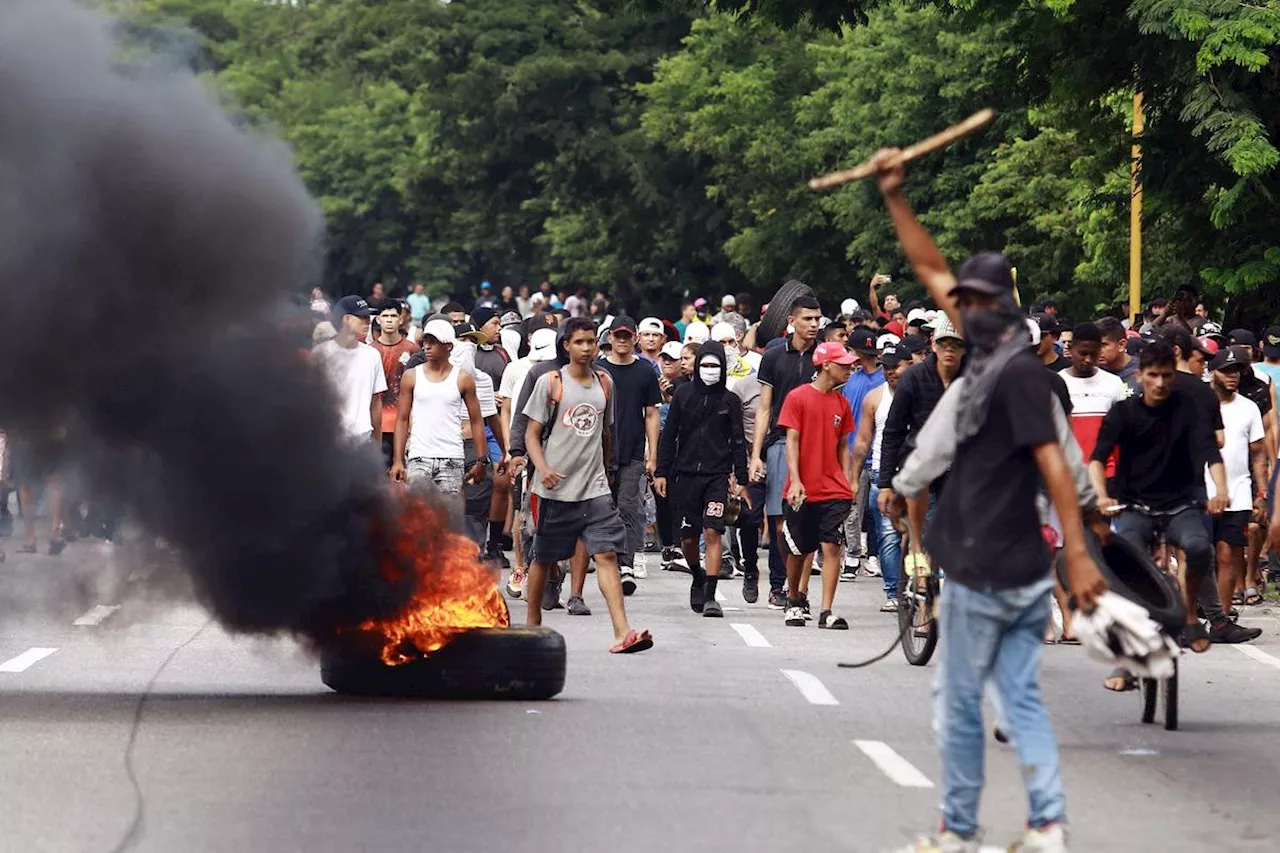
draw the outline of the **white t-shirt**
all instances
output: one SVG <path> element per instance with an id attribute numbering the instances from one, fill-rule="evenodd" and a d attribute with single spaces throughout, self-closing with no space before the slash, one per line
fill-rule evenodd
<path id="1" fill-rule="evenodd" d="M 1249 443 L 1262 440 L 1265 434 L 1259 409 L 1257 405 L 1242 395 L 1236 394 L 1230 402 L 1220 404 L 1224 428 L 1224 444 L 1221 450 L 1230 499 L 1227 511 L 1247 511 L 1253 508 Z M 1206 488 L 1211 497 L 1214 493 L 1214 488 L 1206 466 Z"/>
<path id="2" fill-rule="evenodd" d="M 527 356 L 512 362 L 503 374 L 498 396 L 511 401 L 512 419 L 517 412 L 514 411 L 516 400 L 532 367 L 536 363 Z M 512 420 L 508 420 L 505 425 L 510 429 Z"/>
<path id="3" fill-rule="evenodd" d="M 1074 376 L 1069 368 L 1058 372 L 1067 387 L 1072 406 L 1071 418 L 1073 432 L 1086 460 L 1092 455 L 1103 420 L 1112 405 L 1124 399 L 1128 394 L 1126 383 L 1118 376 L 1099 368 L 1093 376 L 1084 378 Z M 1108 474 L 1114 473 L 1112 465 L 1108 463 Z"/>
<path id="4" fill-rule="evenodd" d="M 743 361 L 747 363 L 753 371 L 759 372 L 760 365 L 763 358 L 762 354 L 758 353 L 753 350 L 749 350 L 741 356 Z"/>
<path id="5" fill-rule="evenodd" d="M 368 439 L 372 430 L 370 407 L 373 396 L 388 390 L 380 354 L 368 344 L 360 343 L 351 348 L 342 347 L 333 339 L 315 346 L 309 355 L 309 361 L 323 369 L 338 395 L 340 423 L 345 436 L 354 439 Z"/>

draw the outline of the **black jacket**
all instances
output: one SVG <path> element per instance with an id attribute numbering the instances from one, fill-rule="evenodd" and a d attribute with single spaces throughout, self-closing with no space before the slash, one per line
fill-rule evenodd
<path id="1" fill-rule="evenodd" d="M 741 400 L 726 388 L 727 362 L 722 344 L 707 341 L 698 351 L 698 362 L 709 356 L 716 357 L 721 367 L 721 379 L 715 386 L 705 386 L 696 368 L 692 380 L 676 387 L 660 439 L 656 475 L 665 478 L 681 475 L 735 474 L 739 483 L 747 483 L 746 449 L 742 423 Z"/>
<path id="2" fill-rule="evenodd" d="M 881 444 L 879 489 L 891 489 L 893 478 L 915 445 L 915 438 L 946 389 L 938 373 L 936 355 L 930 354 L 925 361 L 909 368 L 899 379 L 885 424 Z"/>

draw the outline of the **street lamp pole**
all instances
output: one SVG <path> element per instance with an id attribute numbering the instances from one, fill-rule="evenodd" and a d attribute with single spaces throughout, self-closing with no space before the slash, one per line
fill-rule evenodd
<path id="1" fill-rule="evenodd" d="M 1140 140 L 1144 129 L 1144 120 L 1142 107 L 1143 97 L 1142 92 L 1136 92 L 1133 98 L 1133 142 L 1131 152 L 1131 193 L 1129 283 L 1129 317 L 1137 325 L 1142 312 L 1142 206 L 1143 196 L 1141 176 L 1141 164 L 1142 152 Z"/>

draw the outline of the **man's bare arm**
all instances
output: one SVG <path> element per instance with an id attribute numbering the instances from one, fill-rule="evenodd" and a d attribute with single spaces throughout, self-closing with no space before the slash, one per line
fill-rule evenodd
<path id="1" fill-rule="evenodd" d="M 381 439 L 381 414 L 383 393 L 379 392 L 372 395 L 370 407 L 370 420 L 372 440 L 376 443 L 380 443 Z"/>

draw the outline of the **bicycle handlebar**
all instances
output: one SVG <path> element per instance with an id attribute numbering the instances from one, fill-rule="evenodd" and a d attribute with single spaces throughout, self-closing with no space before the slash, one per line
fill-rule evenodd
<path id="1" fill-rule="evenodd" d="M 1153 510 L 1148 506 L 1136 503 L 1118 504 L 1111 507 L 1108 514 L 1116 515 L 1123 511 L 1132 511 L 1151 519 L 1170 518 L 1190 509 L 1203 509 L 1202 504 L 1197 502 L 1179 505 L 1169 510 Z"/>

